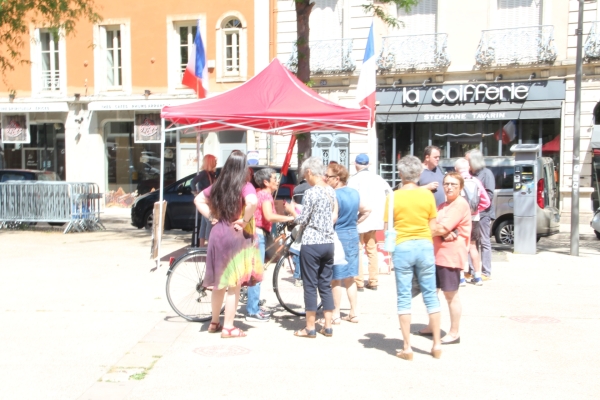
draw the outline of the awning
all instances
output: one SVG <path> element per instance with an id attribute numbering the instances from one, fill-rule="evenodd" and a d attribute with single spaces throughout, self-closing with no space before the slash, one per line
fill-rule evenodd
<path id="1" fill-rule="evenodd" d="M 594 125 L 592 133 L 591 144 L 592 149 L 600 149 L 600 125 Z"/>
<path id="2" fill-rule="evenodd" d="M 43 102 L 27 103 L 6 103 L 0 104 L 0 113 L 25 112 L 69 112 L 69 108 L 67 102 Z"/>
<path id="3" fill-rule="evenodd" d="M 376 122 L 441 122 L 464 121 L 489 121 L 531 119 L 552 119 L 561 117 L 562 107 L 562 100 L 544 100 L 540 101 L 529 101 L 521 103 L 490 103 L 442 104 L 438 105 L 430 104 L 411 106 L 396 104 L 385 104 L 377 106 Z"/>

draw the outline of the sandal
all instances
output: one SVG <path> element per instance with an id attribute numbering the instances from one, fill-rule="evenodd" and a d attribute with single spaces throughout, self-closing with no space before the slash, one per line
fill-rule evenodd
<path id="1" fill-rule="evenodd" d="M 413 354 L 415 354 L 411 351 L 412 352 L 406 352 L 403 350 L 400 351 L 400 352 L 396 354 L 397 357 L 408 361 L 412 361 L 413 359 Z"/>
<path id="2" fill-rule="evenodd" d="M 222 331 L 223 327 L 220 323 L 221 322 L 211 322 L 208 329 L 208 333 L 217 333 Z M 215 326 L 214 327 L 214 328 L 211 327 Z"/>
<path id="3" fill-rule="evenodd" d="M 340 318 L 345 321 L 347 321 L 353 323 L 358 323 L 359 321 L 358 316 L 356 315 L 353 316 L 350 315 Z"/>
<path id="4" fill-rule="evenodd" d="M 298 337 L 309 338 L 316 338 L 316 331 L 315 329 L 311 330 L 306 330 L 308 329 L 304 328 L 300 330 L 294 332 L 294 336 Z"/>
<path id="5" fill-rule="evenodd" d="M 324 327 L 318 332 L 321 334 L 327 337 L 332 337 L 333 331 L 333 329 L 331 328 L 324 328 Z"/>
<path id="6" fill-rule="evenodd" d="M 236 327 L 230 328 L 226 328 L 222 327 L 221 339 L 222 338 L 236 338 L 247 337 L 246 333 L 242 330 Z"/>
<path id="7" fill-rule="evenodd" d="M 333 318 L 331 322 L 332 325 L 339 325 L 341 324 L 340 320 L 344 318 L 337 317 L 339 318 Z M 323 318 L 321 318 L 317 320 L 316 323 L 320 325 L 325 325 L 325 319 Z"/>

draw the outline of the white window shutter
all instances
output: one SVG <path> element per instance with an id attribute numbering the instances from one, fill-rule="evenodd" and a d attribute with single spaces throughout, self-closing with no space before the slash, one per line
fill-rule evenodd
<path id="1" fill-rule="evenodd" d="M 121 36 L 121 55 L 122 59 L 121 63 L 122 69 L 122 76 L 123 80 L 122 85 L 122 89 L 126 94 L 131 94 L 132 90 L 132 82 L 131 59 L 131 42 L 130 25 L 126 24 L 120 24 Z"/>
<path id="2" fill-rule="evenodd" d="M 430 34 L 437 33 L 437 0 L 420 0 L 417 5 L 413 6 L 409 12 L 407 12 L 403 9 L 398 9 L 398 19 L 404 23 L 404 27 L 400 28 L 398 33 L 402 35 L 407 35 Z"/>
<path id="3" fill-rule="evenodd" d="M 541 25 L 542 7 L 542 0 L 497 0 L 497 8 L 496 17 L 494 18 L 493 25 L 496 28 L 508 28 L 519 27 L 536 26 Z"/>
<path id="4" fill-rule="evenodd" d="M 320 40 L 343 39 L 343 34 L 342 30 L 343 24 L 343 0 L 314 0 L 315 4 L 312 9 L 309 21 L 310 31 L 310 41 Z"/>
<path id="5" fill-rule="evenodd" d="M 106 74 L 107 72 L 107 53 L 106 55 L 107 47 L 106 48 L 107 37 L 106 26 L 99 26 L 99 44 L 98 49 L 99 59 L 96 63 L 97 68 L 96 83 L 97 88 L 96 91 L 97 92 L 106 90 L 107 86 Z"/>

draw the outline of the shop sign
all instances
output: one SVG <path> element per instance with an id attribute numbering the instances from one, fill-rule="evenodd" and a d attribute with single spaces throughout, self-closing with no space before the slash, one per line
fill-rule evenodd
<path id="1" fill-rule="evenodd" d="M 478 112 L 456 113 L 422 113 L 418 115 L 417 121 L 424 121 L 431 122 L 438 121 L 442 122 L 447 121 L 473 121 L 496 120 L 517 119 L 519 115 L 519 111 L 502 111 L 500 112 Z"/>
<path id="2" fill-rule="evenodd" d="M 29 112 L 68 112 L 69 110 L 68 104 L 65 102 L 47 102 L 45 103 L 16 103 L 0 104 L 0 113 Z"/>
<path id="3" fill-rule="evenodd" d="M 447 88 L 442 87 L 433 89 L 431 93 L 431 103 L 436 104 L 449 103 L 447 104 L 474 102 L 487 102 L 506 101 L 525 100 L 528 95 L 530 87 L 523 85 L 516 85 L 513 83 L 509 85 L 494 85 L 480 84 L 476 85 L 472 84 L 455 86 Z M 419 104 L 421 99 L 421 90 L 403 88 L 403 104 Z"/>
<path id="4" fill-rule="evenodd" d="M 30 143 L 30 137 L 29 130 L 27 122 L 27 115 L 3 115 L 2 120 L 2 143 Z"/>
<path id="5" fill-rule="evenodd" d="M 161 119 L 159 113 L 141 114 L 135 113 L 135 120 L 134 137 L 135 143 L 160 143 L 162 139 L 161 134 Z"/>

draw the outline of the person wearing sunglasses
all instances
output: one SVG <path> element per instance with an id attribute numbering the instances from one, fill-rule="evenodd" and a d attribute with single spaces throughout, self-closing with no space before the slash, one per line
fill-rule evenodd
<path id="1" fill-rule="evenodd" d="M 467 252 L 470 244 L 471 232 L 471 210 L 469 204 L 461 195 L 464 185 L 464 180 L 459 172 L 449 172 L 443 179 L 443 189 L 447 200 L 438 207 L 438 215 L 431 229 L 433 240 L 436 269 L 436 287 L 443 292 L 449 307 L 451 324 L 449 331 L 441 340 L 443 345 L 460 343 L 459 325 L 462 312 L 462 307 L 458 293 L 460 282 L 460 273 L 467 263 Z M 416 333 L 423 336 L 432 336 L 431 326 Z"/>

